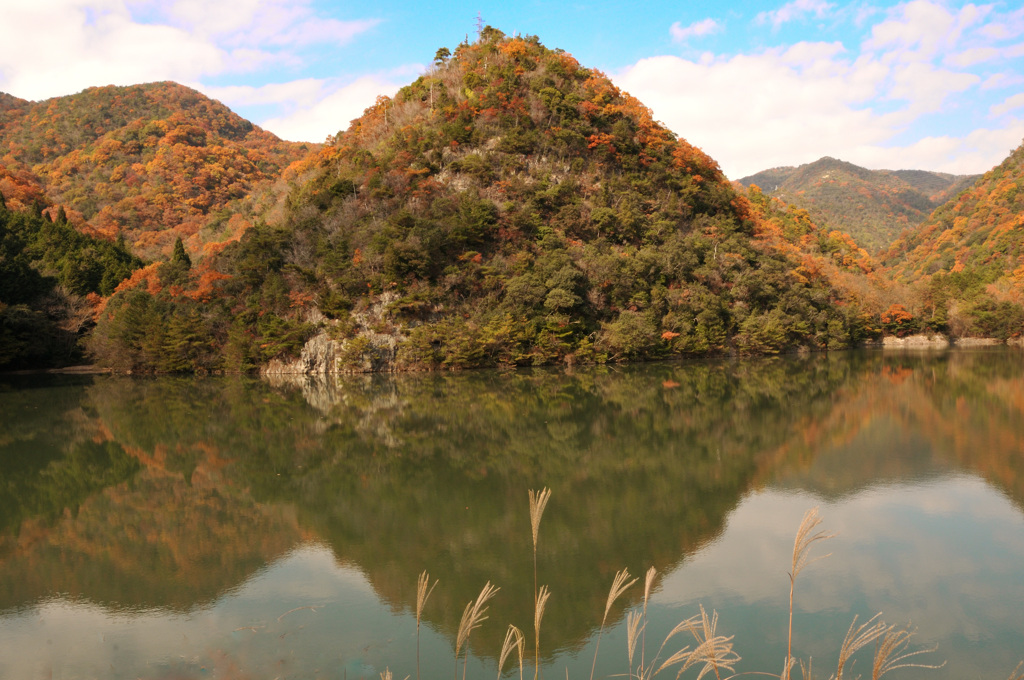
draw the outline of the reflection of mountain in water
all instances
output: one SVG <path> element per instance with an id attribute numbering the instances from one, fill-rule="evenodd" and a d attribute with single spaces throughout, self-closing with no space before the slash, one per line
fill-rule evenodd
<path id="1" fill-rule="evenodd" d="M 765 478 L 780 486 L 810 490 L 830 498 L 853 494 L 878 483 L 912 481 L 961 469 L 981 476 L 1008 495 L 1020 509 L 1024 509 L 1024 363 L 1018 349 L 953 352 L 938 356 L 898 354 L 876 358 L 877 368 L 837 393 L 836 405 L 828 415 L 807 429 L 797 445 L 771 456 L 772 461 L 789 461 L 773 465 Z"/>
<path id="2" fill-rule="evenodd" d="M 614 571 L 625 566 L 637 575 L 652 564 L 664 573 L 717 535 L 740 498 L 755 486 L 771 482 L 843 495 L 884 479 L 898 480 L 960 466 L 978 470 L 1020 500 L 1024 495 L 1020 475 L 1022 384 L 1019 354 L 951 354 L 941 359 L 863 353 L 756 361 L 638 366 L 562 373 L 530 372 L 352 378 L 342 384 L 275 386 L 238 380 L 98 378 L 62 405 L 47 465 L 65 465 L 86 442 L 107 447 L 109 461 L 94 464 L 94 486 L 80 486 L 64 515 L 58 485 L 36 484 L 52 502 L 27 508 L 11 495 L 19 526 L 0 532 L 0 608 L 26 605 L 50 592 L 67 592 L 115 607 L 154 606 L 187 609 L 230 589 L 304 538 L 315 536 L 329 544 L 339 560 L 358 565 L 381 597 L 394 608 L 413 610 L 416 574 L 425 569 L 442 580 L 424 614 L 431 625 L 453 636 L 463 607 L 488 579 L 503 588 L 491 606 L 490 623 L 474 635 L 483 655 L 496 653 L 505 622 L 531 628 L 533 581 L 527 490 L 548 485 L 554 493 L 541 527 L 539 576 L 554 592 L 545 616 L 545 649 L 552 653 L 581 645 L 598 623 Z M 21 430 L 0 443 L 0 457 L 11 458 L 11 449 L 38 436 Z M 21 479 L 54 479 L 37 470 Z"/>
<path id="3" fill-rule="evenodd" d="M 68 514 L 50 525 L 27 521 L 9 554 L 0 560 L 0 609 L 19 607 L 58 593 L 74 598 L 84 598 L 118 611 L 136 611 L 156 607 L 182 611 L 210 602 L 293 547 L 299 539 L 293 515 L 227 495 L 201 468 L 192 477 L 192 484 L 157 468 L 146 467 L 129 482 L 111 487 L 81 503 L 75 515 Z"/>

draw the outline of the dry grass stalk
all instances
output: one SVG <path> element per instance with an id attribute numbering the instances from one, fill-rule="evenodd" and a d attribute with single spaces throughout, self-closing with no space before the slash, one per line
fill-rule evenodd
<path id="1" fill-rule="evenodd" d="M 946 663 L 935 665 L 907 661 L 919 655 L 935 651 L 935 647 L 917 650 L 910 652 L 906 651 L 914 631 L 893 626 L 887 626 L 881 636 L 876 649 L 872 673 L 872 680 L 877 680 L 887 673 L 897 669 L 906 668 L 916 668 L 935 669 L 940 668 Z"/>
<path id="2" fill-rule="evenodd" d="M 829 556 L 830 554 L 823 555 L 810 559 L 810 548 L 816 542 L 832 538 L 835 534 L 828 534 L 821 530 L 815 531 L 822 521 L 818 513 L 818 507 L 807 510 L 802 520 L 795 538 L 792 559 L 792 566 L 789 576 L 790 580 L 789 615 L 787 653 L 781 680 L 789 680 L 790 672 L 794 662 L 792 655 L 792 635 L 793 603 L 796 577 L 804 567 L 814 562 Z"/>
<path id="3" fill-rule="evenodd" d="M 425 606 L 427 600 L 439 581 L 434 581 L 433 585 L 429 585 L 429 574 L 424 570 L 418 577 L 417 588 L 416 615 L 416 672 L 417 680 L 420 678 L 420 628 L 422 612 Z"/>
<path id="4" fill-rule="evenodd" d="M 606 622 L 607 617 L 615 601 L 630 587 L 637 581 L 636 577 L 631 579 L 627 568 L 617 572 L 613 582 L 612 587 L 610 588 L 602 621 L 602 628 Z"/>
<path id="5" fill-rule="evenodd" d="M 535 651 L 536 655 L 535 662 L 535 678 L 539 673 L 540 628 L 547 602 L 551 594 L 547 585 L 543 585 L 540 589 L 535 602 L 534 628 L 535 632 Z"/>
<path id="6" fill-rule="evenodd" d="M 539 605 L 537 558 L 537 550 L 539 535 L 539 528 L 542 516 L 551 495 L 551 491 L 547 486 L 539 492 L 529 489 L 529 498 L 533 548 L 534 590 L 535 604 Z M 543 616 L 535 607 L 535 680 L 539 679 L 539 618 Z"/>
<path id="7" fill-rule="evenodd" d="M 657 575 L 656 567 L 650 566 L 645 575 L 644 594 L 643 610 L 644 622 L 641 644 L 641 669 L 645 664 L 646 636 L 647 607 L 653 583 Z"/>
<path id="8" fill-rule="evenodd" d="M 847 665 L 852 657 L 857 651 L 874 642 L 886 632 L 887 626 L 879 620 L 880 614 L 877 614 L 868 621 L 857 627 L 857 615 L 853 620 L 843 641 L 840 651 L 835 680 L 843 680 Z"/>
<path id="9" fill-rule="evenodd" d="M 466 643 L 472 631 L 478 628 L 487 617 L 485 614 L 487 610 L 486 604 L 496 593 L 500 588 L 493 585 L 488 581 L 475 601 L 468 602 L 461 619 L 456 638 L 455 658 L 456 662 L 456 678 L 457 676 L 457 662 L 462 648 Z M 465 678 L 466 665 L 468 661 L 468 648 L 467 650 L 463 677 Z"/>
<path id="10" fill-rule="evenodd" d="M 688 655 L 682 665 L 677 677 L 691 667 L 703 664 L 696 680 L 701 680 L 708 672 L 713 672 L 718 680 L 722 669 L 732 671 L 740 657 L 734 652 L 732 642 L 733 636 L 719 636 L 716 631 L 718 618 L 716 611 L 709 617 L 701 605 L 699 618 L 695 617 L 690 619 L 691 623 L 688 627 L 689 632 L 694 636 L 697 645 Z"/>
<path id="11" fill-rule="evenodd" d="M 514 649 L 518 652 L 518 656 L 520 676 L 520 680 L 522 680 L 523 674 L 523 659 L 524 655 L 525 639 L 522 631 L 515 626 L 510 624 L 506 634 L 499 659 L 497 678 L 500 680 L 504 665 L 508 657 Z"/>
<path id="12" fill-rule="evenodd" d="M 642 631 L 646 627 L 644 617 L 641 611 L 636 610 L 632 610 L 627 613 L 627 650 L 630 672 L 629 674 L 631 678 L 633 674 L 633 666 L 637 644 L 640 638 Z M 641 661 L 641 665 L 637 673 L 637 677 L 640 678 L 644 667 Z"/>
<path id="13" fill-rule="evenodd" d="M 627 589 L 635 583 L 637 579 L 635 578 L 630 579 L 630 575 L 627 568 L 617 572 L 607 598 L 606 605 L 596 645 L 594 658 L 590 680 L 593 680 L 593 676 L 596 669 L 596 661 L 601 639 L 608 615 L 614 603 L 622 594 Z"/>
<path id="14" fill-rule="evenodd" d="M 539 492 L 533 490 L 529 490 L 530 511 L 533 543 L 535 551 L 538 543 L 539 531 L 540 522 L 545 509 L 551 494 L 551 490 L 546 487 Z"/>
<path id="15" fill-rule="evenodd" d="M 1024 661 L 1021 661 L 1018 665 L 1008 678 L 1008 680 L 1024 680 Z"/>
<path id="16" fill-rule="evenodd" d="M 678 650 L 658 666 L 656 670 L 654 669 L 655 661 L 653 661 L 649 669 L 644 669 L 643 678 L 651 677 L 658 674 L 663 670 L 672 666 L 678 665 L 686 662 L 692 652 L 688 645 Z M 679 623 L 671 630 L 662 643 L 657 658 L 666 645 L 673 637 L 681 632 L 688 631 L 699 620 L 695 617 L 692 617 Z"/>

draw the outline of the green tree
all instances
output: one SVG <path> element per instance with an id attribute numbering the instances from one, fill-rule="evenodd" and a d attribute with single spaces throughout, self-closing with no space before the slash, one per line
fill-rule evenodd
<path id="1" fill-rule="evenodd" d="M 184 247 L 181 237 L 179 235 L 174 244 L 171 264 L 178 265 L 186 270 L 191 268 L 191 260 Z"/>

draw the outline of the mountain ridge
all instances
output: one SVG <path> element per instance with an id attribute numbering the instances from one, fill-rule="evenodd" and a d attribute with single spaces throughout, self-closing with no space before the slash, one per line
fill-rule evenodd
<path id="1" fill-rule="evenodd" d="M 115 286 L 104 273 L 101 287 L 84 288 L 97 327 L 79 326 L 97 360 L 116 369 L 155 372 L 221 371 L 338 372 L 587 363 L 849 347 L 884 333 L 940 332 L 1001 337 L 1021 335 L 1014 281 L 942 279 L 898 277 L 890 253 L 882 264 L 849 234 L 754 186 L 738 191 L 709 156 L 654 121 L 651 111 L 596 70 L 585 68 L 564 51 L 545 48 L 535 36 L 510 38 L 489 26 L 475 43 L 439 50 L 434 66 L 391 98 L 383 97 L 323 146 L 284 143 L 195 91 L 173 83 L 91 89 L 39 104 L 8 97 L 0 113 L 0 189 L 9 210 L 37 213 L 20 219 L 13 251 L 21 277 L 51 276 L 66 258 L 34 243 L 31 230 L 55 221 L 152 259 L 149 265 L 116 257 L 132 274 Z M 827 157 L 811 165 L 764 170 L 759 179 L 853 186 L 864 202 L 884 197 L 889 210 L 923 207 L 951 190 L 956 176 L 914 170 L 886 171 L 877 192 L 879 173 Z M 30 299 L 0 297 L 0 315 L 22 314 Z M 183 102 L 203 114 L 192 121 Z"/>
<path id="2" fill-rule="evenodd" d="M 220 212 L 227 209 L 250 218 L 254 211 L 243 207 L 240 202 L 276 181 L 286 167 L 304 156 L 314 145 L 285 142 L 245 120 L 220 103 L 182 85 L 167 81 L 137 85 L 93 87 L 72 95 L 32 103 L 5 95 L 0 106 L 0 153 L 7 181 L 3 186 L 11 208 L 27 207 L 41 200 L 54 207 L 63 206 L 73 224 L 84 232 L 110 239 L 122 237 L 140 254 L 149 258 L 167 256 L 175 238 L 191 239 L 191 249 L 200 250 L 205 239 L 195 234 Z"/>
<path id="3" fill-rule="evenodd" d="M 914 227 L 923 222 L 936 208 L 977 179 L 977 175 L 955 175 L 924 170 L 872 170 L 826 156 L 805 165 L 773 168 L 737 180 L 744 186 L 757 185 L 768 194 L 808 210 L 816 222 L 848 233 L 869 250 L 881 252 L 905 229 Z"/>

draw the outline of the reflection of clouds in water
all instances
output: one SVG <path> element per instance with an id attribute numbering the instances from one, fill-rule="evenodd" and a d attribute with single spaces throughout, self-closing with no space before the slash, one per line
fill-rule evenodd
<path id="1" fill-rule="evenodd" d="M 356 565 L 340 564 L 329 547 L 319 543 L 308 543 L 293 550 L 262 573 L 245 583 L 244 588 L 248 597 L 262 597 L 278 599 L 290 598 L 294 600 L 337 597 L 339 590 L 369 597 L 374 595 L 372 588 Z"/>
<path id="2" fill-rule="evenodd" d="M 96 604 L 54 599 L 0 620 L 0 678 L 60 677 L 102 677 L 121 674 L 131 677 L 149 677 L 174 669 L 190 674 L 222 664 L 237 665 L 256 677 L 290 677 L 279 670 L 283 662 L 298 655 L 303 666 L 292 668 L 298 678 L 318 665 L 345 664 L 370 667 L 388 631 L 415 629 L 415 618 L 384 612 L 362 572 L 338 564 L 332 552 L 320 544 L 301 546 L 208 607 L 181 615 L 170 615 L 160 610 L 136 613 L 111 612 Z"/>
<path id="3" fill-rule="evenodd" d="M 1011 652 L 995 647 L 994 640 L 1009 637 L 1024 641 L 1024 618 L 1020 613 L 1024 597 L 1024 518 L 1005 498 L 979 478 L 949 475 L 926 484 L 878 486 L 821 508 L 824 529 L 838 536 L 811 549 L 830 556 L 800 572 L 796 592 L 797 626 L 801 615 L 808 618 L 838 616 L 850 620 L 855 613 L 864 618 L 881 611 L 887 622 L 917 627 L 916 641 L 924 645 L 936 644 L 958 661 L 936 673 L 935 678 L 975 676 L 989 662 L 998 670 L 1011 661 L 991 658 L 991 653 L 1006 655 Z M 655 602 L 666 607 L 687 606 L 698 601 L 715 608 L 716 602 L 737 602 L 748 606 L 786 608 L 793 539 L 804 510 L 818 503 L 812 497 L 769 490 L 747 496 L 734 513 L 723 536 L 665 578 Z"/>

